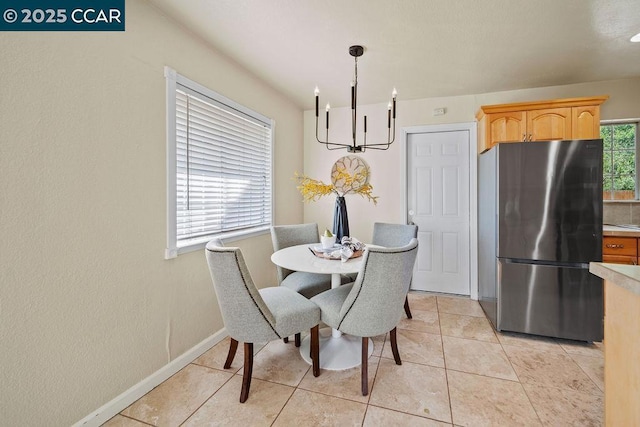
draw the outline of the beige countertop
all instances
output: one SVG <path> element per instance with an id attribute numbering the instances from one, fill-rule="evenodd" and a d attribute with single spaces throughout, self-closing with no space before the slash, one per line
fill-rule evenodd
<path id="1" fill-rule="evenodd" d="M 640 266 L 606 263 L 590 262 L 589 271 L 593 274 L 630 291 L 640 295 Z"/>
<path id="2" fill-rule="evenodd" d="M 611 225 L 603 225 L 603 236 L 609 236 L 632 237 L 640 237 L 640 230 L 639 230 Z"/>

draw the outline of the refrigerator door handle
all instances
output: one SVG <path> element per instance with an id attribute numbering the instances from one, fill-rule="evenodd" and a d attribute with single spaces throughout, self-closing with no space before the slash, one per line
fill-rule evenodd
<path id="1" fill-rule="evenodd" d="M 501 261 L 506 264 L 522 264 L 535 265 L 559 267 L 585 269 L 589 269 L 589 263 L 564 263 L 536 260 L 525 259 L 503 258 L 497 258 Z"/>

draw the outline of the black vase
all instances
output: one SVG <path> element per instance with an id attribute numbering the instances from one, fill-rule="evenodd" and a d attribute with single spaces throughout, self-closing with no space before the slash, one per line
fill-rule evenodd
<path id="1" fill-rule="evenodd" d="M 342 237 L 349 236 L 349 227 L 347 210 L 345 198 L 343 197 L 337 197 L 335 205 L 334 216 L 333 233 L 336 237 L 336 242 L 340 244 Z"/>

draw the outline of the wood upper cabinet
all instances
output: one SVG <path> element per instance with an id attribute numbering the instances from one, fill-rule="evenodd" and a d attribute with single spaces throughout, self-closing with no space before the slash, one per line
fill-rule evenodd
<path id="1" fill-rule="evenodd" d="M 521 141 L 526 132 L 526 116 L 525 112 L 516 111 L 514 112 L 496 113 L 487 118 L 488 133 L 494 143 Z"/>
<path id="2" fill-rule="evenodd" d="M 544 140 L 572 139 L 572 123 L 571 108 L 565 107 L 560 108 L 533 110 L 527 112 L 527 141 Z"/>
<path id="3" fill-rule="evenodd" d="M 498 143 L 525 141 L 571 139 L 590 139 L 599 138 L 600 115 L 599 110 L 600 106 L 609 96 L 599 96 L 597 97 L 575 98 L 519 103 L 482 106 L 476 115 L 478 122 L 478 149 L 480 154 Z"/>
<path id="4" fill-rule="evenodd" d="M 572 116 L 571 120 L 572 126 L 572 139 L 595 139 L 600 138 L 600 110 L 599 106 L 591 106 L 572 107 Z"/>

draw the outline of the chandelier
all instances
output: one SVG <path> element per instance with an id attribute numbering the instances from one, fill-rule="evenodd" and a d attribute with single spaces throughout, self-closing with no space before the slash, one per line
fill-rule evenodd
<path id="1" fill-rule="evenodd" d="M 396 106 L 396 99 L 397 93 L 394 87 L 392 94 L 392 101 L 388 103 L 387 120 L 387 125 L 388 133 L 387 142 L 370 144 L 367 143 L 367 117 L 365 114 L 363 125 L 364 132 L 363 143 L 358 146 L 356 138 L 357 110 L 357 89 L 358 85 L 357 66 L 358 57 L 362 56 L 364 52 L 364 48 L 359 45 L 354 45 L 349 48 L 349 54 L 355 58 L 355 70 L 354 79 L 351 83 L 351 104 L 352 126 L 352 143 L 348 144 L 329 141 L 329 117 L 330 105 L 326 104 L 326 132 L 325 139 L 321 140 L 318 134 L 319 100 L 319 89 L 316 87 L 314 92 L 315 96 L 315 108 L 316 140 L 320 143 L 325 145 L 327 149 L 332 150 L 346 148 L 348 152 L 364 152 L 368 149 L 381 150 L 387 150 L 395 140 Z"/>

